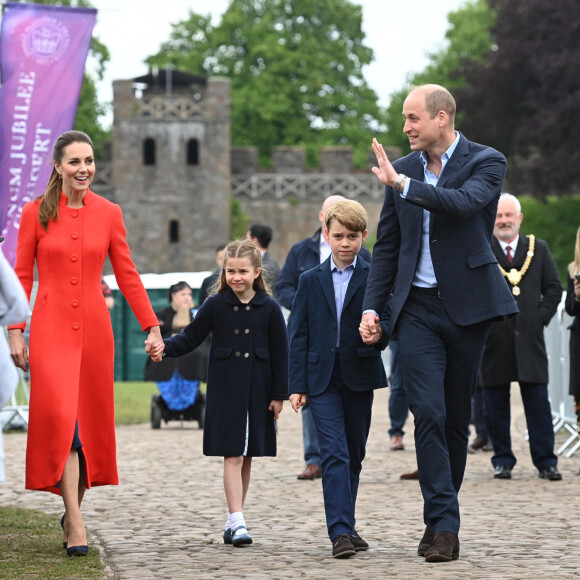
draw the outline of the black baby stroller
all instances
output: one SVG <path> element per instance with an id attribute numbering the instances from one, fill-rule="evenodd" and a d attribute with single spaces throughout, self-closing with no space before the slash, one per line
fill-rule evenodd
<path id="1" fill-rule="evenodd" d="M 166 423 L 173 420 L 186 421 L 197 421 L 200 429 L 204 427 L 205 401 L 205 396 L 200 389 L 201 382 L 207 380 L 207 364 L 210 341 L 209 336 L 195 351 L 178 358 L 167 358 L 156 364 L 149 358 L 146 365 L 144 381 L 156 381 L 161 392 L 152 396 L 151 405 L 151 429 L 160 429 L 162 421 Z M 169 308 L 157 313 L 161 326 L 163 335 L 164 326 L 163 322 L 164 318 L 170 320 L 174 313 L 173 309 Z M 164 328 L 170 328 L 169 321 Z"/>

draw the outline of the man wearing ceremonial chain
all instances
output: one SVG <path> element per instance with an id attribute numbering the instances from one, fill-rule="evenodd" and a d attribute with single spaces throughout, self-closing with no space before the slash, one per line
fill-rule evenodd
<path id="1" fill-rule="evenodd" d="M 562 296 L 561 280 L 547 243 L 531 235 L 525 236 L 519 233 L 523 217 L 518 199 L 506 192 L 499 198 L 492 249 L 517 303 L 519 314 L 507 320 L 493 324 L 486 344 L 480 374 L 480 384 L 483 388 L 484 410 L 487 430 L 494 452 L 491 460 L 494 468 L 494 478 L 510 479 L 516 460 L 511 447 L 510 428 L 510 382 L 519 382 L 528 430 L 531 456 L 540 478 L 555 481 L 563 479 L 557 467 L 558 459 L 554 452 L 554 436 L 550 403 L 548 397 L 548 363 L 543 331 L 556 312 Z"/>

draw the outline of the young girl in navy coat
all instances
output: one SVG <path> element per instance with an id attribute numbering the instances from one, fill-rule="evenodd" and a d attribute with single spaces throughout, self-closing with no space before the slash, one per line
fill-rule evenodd
<path id="1" fill-rule="evenodd" d="M 288 395 L 288 342 L 285 323 L 280 307 L 269 295 L 269 290 L 262 276 L 261 253 L 255 244 L 247 239 L 229 243 L 224 252 L 224 262 L 216 292 L 204 302 L 196 317 L 180 334 L 161 342 L 147 344 L 146 350 L 156 363 L 164 357 L 179 357 L 198 347 L 211 331 L 212 339 L 209 357 L 203 447 L 205 456 L 224 456 L 224 485 L 228 508 L 228 517 L 223 537 L 224 543 L 239 546 L 253 543 L 243 516 L 243 506 L 249 486 L 252 456 L 276 456 L 276 437 L 275 422 Z"/>

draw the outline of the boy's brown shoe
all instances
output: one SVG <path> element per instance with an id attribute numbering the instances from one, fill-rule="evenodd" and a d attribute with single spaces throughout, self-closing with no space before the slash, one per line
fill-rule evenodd
<path id="1" fill-rule="evenodd" d="M 348 558 L 357 554 L 350 536 L 346 534 L 342 534 L 333 539 L 333 545 L 332 554 L 334 558 Z"/>

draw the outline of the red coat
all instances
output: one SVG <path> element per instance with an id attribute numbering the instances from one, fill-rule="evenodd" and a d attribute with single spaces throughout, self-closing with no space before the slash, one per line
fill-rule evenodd
<path id="1" fill-rule="evenodd" d="M 31 321 L 29 342 L 31 386 L 28 438 L 26 461 L 26 488 L 61 493 L 56 484 L 60 481 L 70 449 L 77 419 L 86 465 L 86 482 L 88 489 L 93 485 L 118 484 L 114 416 L 114 343 L 111 322 L 101 289 L 101 278 L 104 261 L 108 254 L 120 288 L 144 330 L 159 324 L 131 257 L 120 207 L 89 191 L 83 197 L 84 207 L 77 210 L 66 206 L 67 198 L 61 193 L 58 221 L 50 221 L 46 232 L 38 222 L 39 202 L 28 202 L 23 209 L 18 238 L 16 271 L 29 297 L 32 289 L 35 258 L 37 263 L 39 285 Z"/>

